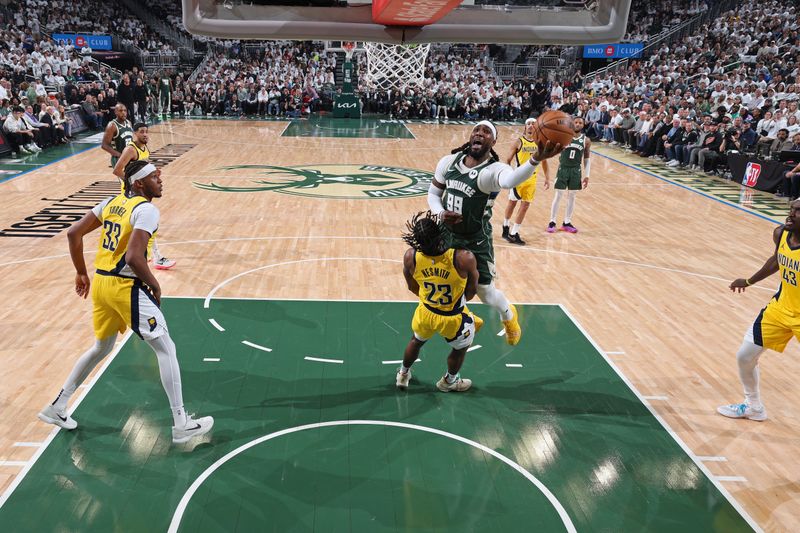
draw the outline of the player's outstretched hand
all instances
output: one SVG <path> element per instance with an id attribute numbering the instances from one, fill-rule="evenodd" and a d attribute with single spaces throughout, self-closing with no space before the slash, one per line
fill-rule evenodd
<path id="1" fill-rule="evenodd" d="M 448 225 L 454 225 L 460 223 L 462 220 L 462 215 L 456 212 L 452 211 L 444 211 L 440 214 L 442 222 Z"/>
<path id="2" fill-rule="evenodd" d="M 76 274 L 75 281 L 75 290 L 77 295 L 85 299 L 88 295 L 90 291 L 90 280 L 87 274 Z"/>
<path id="3" fill-rule="evenodd" d="M 740 278 L 735 280 L 731 283 L 729 287 L 731 291 L 736 292 L 743 292 L 746 288 L 750 286 L 746 279 Z"/>
<path id="4" fill-rule="evenodd" d="M 561 144 L 557 144 L 552 141 L 547 141 L 545 145 L 537 144 L 536 146 L 536 150 L 532 153 L 532 157 L 538 161 L 542 161 L 550 158 L 559 154 L 563 150 L 563 146 Z"/>

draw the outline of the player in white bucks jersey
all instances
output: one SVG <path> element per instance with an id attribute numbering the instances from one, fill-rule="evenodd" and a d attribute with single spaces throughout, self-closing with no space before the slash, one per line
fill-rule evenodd
<path id="1" fill-rule="evenodd" d="M 507 343 L 516 345 L 522 336 L 515 307 L 511 305 L 503 293 L 496 288 L 493 281 L 496 276 L 493 251 L 491 219 L 493 202 L 499 191 L 520 185 L 532 175 L 538 163 L 559 153 L 562 146 L 549 142 L 544 146 L 537 146 L 528 161 L 514 169 L 500 161 L 493 149 L 497 139 L 497 129 L 490 121 L 481 121 L 472 130 L 469 141 L 439 161 L 428 194 L 429 209 L 446 224 L 450 232 L 450 247 L 466 249 L 475 254 L 479 276 L 477 293 L 482 302 L 494 308 L 500 315 L 505 327 Z"/>
<path id="2" fill-rule="evenodd" d="M 183 443 L 194 437 L 207 433 L 213 426 L 213 417 L 195 418 L 184 411 L 180 371 L 175 345 L 171 338 L 160 307 L 161 287 L 147 266 L 146 255 L 147 242 L 158 226 L 159 212 L 150 200 L 161 196 L 163 187 L 159 172 L 154 165 L 145 161 L 134 161 L 126 167 L 126 192 L 103 201 L 73 226 L 68 233 L 70 254 L 76 271 L 75 292 L 84 299 L 91 291 L 93 307 L 94 345 L 79 358 L 56 398 L 38 414 L 40 419 L 68 430 L 76 429 L 77 423 L 66 411 L 68 400 L 92 371 L 113 349 L 117 336 L 129 327 L 152 348 L 157 357 L 162 385 L 168 397 L 173 417 L 172 439 L 174 443 Z M 95 261 L 95 276 L 90 282 L 84 259 L 83 237 L 102 226 Z"/>
<path id="3" fill-rule="evenodd" d="M 565 216 L 560 230 L 573 234 L 578 232 L 577 228 L 572 224 L 572 217 L 574 210 L 577 191 L 588 188 L 590 168 L 590 155 L 591 141 L 582 133 L 585 123 L 583 118 L 576 116 L 573 120 L 573 127 L 575 135 L 571 143 L 563 149 L 561 153 L 554 187 L 555 191 L 553 202 L 551 208 L 551 219 L 546 231 L 553 234 L 556 230 L 556 221 L 562 196 L 567 194 L 567 203 Z M 545 189 L 549 189 L 549 177 L 545 172 Z"/>

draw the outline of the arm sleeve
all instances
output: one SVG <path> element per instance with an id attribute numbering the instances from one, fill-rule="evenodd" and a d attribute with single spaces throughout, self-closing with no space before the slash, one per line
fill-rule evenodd
<path id="1" fill-rule="evenodd" d="M 102 201 L 91 209 L 92 213 L 95 215 L 98 220 L 102 221 L 102 211 L 114 197 L 109 197 Z"/>
<path id="2" fill-rule="evenodd" d="M 158 209 L 151 203 L 147 202 L 138 205 L 133 212 L 130 219 L 133 229 L 141 229 L 147 232 L 151 235 L 157 230 L 160 216 Z"/>
<path id="3" fill-rule="evenodd" d="M 585 178 L 589 178 L 590 174 L 591 160 L 590 158 L 585 158 L 584 161 L 584 176 Z"/>
<path id="4" fill-rule="evenodd" d="M 431 183 L 428 193 L 428 202 L 429 208 L 434 215 L 438 215 L 445 210 L 442 202 L 442 198 L 444 190 Z M 445 174 L 447 169 L 454 159 L 453 154 L 442 158 L 437 165 L 434 175 L 433 181 L 437 182 L 443 185 L 445 184 Z"/>
<path id="5" fill-rule="evenodd" d="M 499 192 L 502 189 L 510 189 L 519 185 L 531 177 L 535 169 L 539 162 L 531 158 L 529 161 L 514 169 L 503 163 L 495 163 L 482 170 L 477 181 L 478 188 L 485 193 Z"/>

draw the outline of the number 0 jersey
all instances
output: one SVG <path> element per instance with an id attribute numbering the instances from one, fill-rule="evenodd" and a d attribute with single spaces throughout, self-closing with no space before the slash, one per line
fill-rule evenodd
<path id="1" fill-rule="evenodd" d="M 798 287 L 798 279 L 800 276 L 800 247 L 796 248 L 792 248 L 788 241 L 790 232 L 784 229 L 781 235 L 776 253 L 781 277 L 781 285 L 773 300 L 785 310 L 795 314 L 800 314 L 800 290 Z"/>
<path id="2" fill-rule="evenodd" d="M 415 258 L 415 270 L 413 276 L 419 285 L 419 295 L 420 301 L 428 310 L 441 315 L 457 315 L 463 310 L 465 304 L 464 295 L 467 279 L 459 274 L 454 264 L 455 249 L 450 248 L 441 256 L 428 256 L 416 251 Z"/>
<path id="3" fill-rule="evenodd" d="M 157 230 L 159 215 L 157 208 L 145 198 L 141 196 L 128 197 L 122 194 L 100 203 L 92 211 L 102 223 L 100 240 L 95 261 L 95 267 L 97 271 L 125 277 L 136 277 L 125 261 L 125 257 L 130 239 L 134 229 L 143 229 L 152 235 Z"/>

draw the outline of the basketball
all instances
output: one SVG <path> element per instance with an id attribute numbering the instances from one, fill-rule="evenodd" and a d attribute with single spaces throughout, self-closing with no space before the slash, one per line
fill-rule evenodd
<path id="1" fill-rule="evenodd" d="M 562 148 L 570 144 L 575 134 L 571 117 L 565 113 L 557 110 L 552 110 L 544 113 L 537 119 L 534 125 L 533 140 L 539 144 L 544 145 L 547 141 L 551 141 L 557 144 L 561 144 Z"/>

